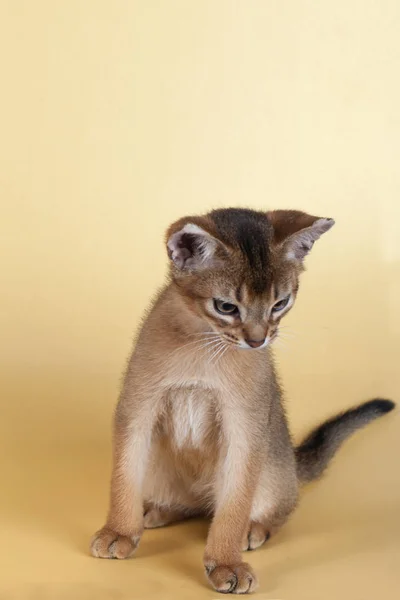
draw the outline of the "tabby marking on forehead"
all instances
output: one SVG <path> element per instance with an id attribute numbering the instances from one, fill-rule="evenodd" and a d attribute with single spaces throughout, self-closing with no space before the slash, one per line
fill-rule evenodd
<path id="1" fill-rule="evenodd" d="M 210 215 L 216 226 L 218 234 L 224 242 L 232 246 L 239 248 L 248 265 L 250 272 L 248 275 L 252 291 L 256 294 L 262 294 L 270 286 L 272 274 L 271 269 L 271 258 L 270 243 L 272 239 L 272 228 L 266 216 L 250 210 L 240 209 L 226 209 L 213 211 Z"/>

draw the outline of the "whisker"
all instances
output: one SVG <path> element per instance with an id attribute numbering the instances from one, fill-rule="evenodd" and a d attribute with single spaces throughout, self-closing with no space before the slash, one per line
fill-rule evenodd
<path id="1" fill-rule="evenodd" d="M 208 353 L 208 357 L 207 364 L 209 364 L 212 359 L 214 352 L 219 348 L 222 343 L 223 342 L 219 339 L 217 340 L 213 340 L 200 347 L 204 349 L 207 345 L 206 352 Z M 211 357 L 210 355 L 211 352 Z"/>
<path id="2" fill-rule="evenodd" d="M 220 346 L 224 344 L 222 340 L 219 340 L 215 345 L 215 347 L 216 349 L 220 347 Z"/>
<path id="3" fill-rule="evenodd" d="M 327 330 L 332 328 L 330 327 L 322 324 L 322 325 L 317 324 L 317 323 L 310 320 L 304 319 L 303 318 L 298 322 L 296 324 L 296 328 L 292 328 L 293 330 L 294 331 L 302 333 L 305 330 L 310 326 L 314 329 L 322 329 Z M 284 328 L 292 327 L 289 325 L 280 325 L 280 327 L 286 327 Z"/>
<path id="4" fill-rule="evenodd" d="M 224 346 L 223 342 L 221 340 L 216 347 L 216 351 L 215 349 L 213 353 L 210 357 L 207 364 L 210 365 L 213 359 L 219 352 Z"/>
<path id="5" fill-rule="evenodd" d="M 213 360 L 215 361 L 215 365 L 217 360 L 221 353 L 225 348 L 226 347 L 224 343 L 222 343 L 222 347 L 221 347 L 215 352 L 213 356 Z"/>
<path id="6" fill-rule="evenodd" d="M 223 349 L 222 353 L 218 356 L 215 362 L 215 365 L 219 364 L 218 363 L 226 352 L 228 350 L 229 346 L 227 343 Z"/>
<path id="7" fill-rule="evenodd" d="M 213 341 L 201 347 L 203 348 L 206 346 L 210 346 L 207 350 L 207 351 L 209 355 L 211 351 L 212 352 L 220 345 L 221 341 L 219 340 L 213 340 Z"/>
<path id="8" fill-rule="evenodd" d="M 289 335 L 293 337 L 295 336 L 297 332 L 287 328 L 283 326 L 279 326 L 278 331 L 281 334 Z"/>
<path id="9" fill-rule="evenodd" d="M 207 332 L 201 332 L 189 334 L 188 338 L 189 337 L 194 336 L 198 336 L 207 335 L 216 336 L 220 337 L 220 334 L 216 332 L 209 332 L 205 331 Z"/>
<path id="10" fill-rule="evenodd" d="M 298 330 L 295 330 L 286 326 L 284 326 L 280 325 L 278 329 L 278 330 L 288 334 L 294 336 L 299 334 Z"/>
<path id="11" fill-rule="evenodd" d="M 200 339 L 192 341 L 182 346 L 180 346 L 173 351 L 169 356 L 171 356 L 180 351 L 190 346 L 194 346 L 197 344 L 201 344 L 205 342 L 207 342 L 206 346 L 207 345 L 215 342 L 218 340 L 211 340 L 210 342 L 209 338 L 203 338 L 205 339 Z"/>
<path id="12" fill-rule="evenodd" d="M 211 346 L 211 348 L 207 348 L 207 351 L 209 351 L 213 349 L 216 345 L 220 343 L 219 340 L 210 340 L 212 341 L 208 341 L 198 348 L 199 350 L 208 347 L 206 346 Z"/>
<path id="13" fill-rule="evenodd" d="M 281 339 L 285 339 L 292 340 L 296 337 L 293 335 L 281 332 L 279 332 L 277 336 L 278 337 Z"/>

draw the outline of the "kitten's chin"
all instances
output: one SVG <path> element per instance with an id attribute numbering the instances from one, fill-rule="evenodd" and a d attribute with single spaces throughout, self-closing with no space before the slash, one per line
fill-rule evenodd
<path id="1" fill-rule="evenodd" d="M 236 346 L 241 349 L 248 350 L 259 350 L 257 351 L 264 349 L 272 343 L 272 342 L 275 338 L 273 337 L 271 338 L 266 338 L 264 342 L 261 346 L 257 347 L 256 348 L 252 347 L 245 342 L 239 342 Z"/>

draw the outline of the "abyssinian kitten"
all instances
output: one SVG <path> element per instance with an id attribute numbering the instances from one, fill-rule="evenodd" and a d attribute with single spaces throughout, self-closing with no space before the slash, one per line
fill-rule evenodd
<path id="1" fill-rule="evenodd" d="M 156 299 L 143 324 L 128 366 L 114 421 L 114 455 L 110 506 L 106 525 L 92 537 L 91 552 L 95 557 L 124 559 L 133 554 L 145 528 L 159 527 L 195 515 L 212 516 L 204 557 L 205 572 L 212 586 L 219 592 L 248 593 L 256 589 L 257 579 L 251 567 L 242 560 L 242 551 L 257 549 L 282 526 L 297 505 L 299 484 L 318 478 L 341 443 L 357 429 L 394 408 L 394 403 L 388 400 L 375 399 L 337 416 L 318 427 L 296 448 L 292 444 L 271 351 L 271 344 L 278 335 L 280 320 L 292 309 L 297 293 L 304 259 L 316 240 L 333 226 L 333 219 L 314 217 L 299 211 L 281 210 L 266 212 L 233 208 L 215 210 L 203 216 L 184 217 L 169 227 L 165 238 L 171 267 L 169 281 Z"/>

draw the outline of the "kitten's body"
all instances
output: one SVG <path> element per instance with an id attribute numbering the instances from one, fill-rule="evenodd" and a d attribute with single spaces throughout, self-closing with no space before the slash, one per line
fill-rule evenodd
<path id="1" fill-rule="evenodd" d="M 162 398 L 160 411 L 154 431 L 143 495 L 145 501 L 164 508 L 179 507 L 185 510 L 213 514 L 214 510 L 217 467 L 217 461 L 222 441 L 222 422 L 225 412 L 244 413 L 243 418 L 232 423 L 233 435 L 243 439 L 244 447 L 248 443 L 241 430 L 249 425 L 252 429 L 252 441 L 261 451 L 262 470 L 257 483 L 260 492 L 255 494 L 254 507 L 254 518 L 259 518 L 261 498 L 270 506 L 279 505 L 280 512 L 283 501 L 293 507 L 297 497 L 297 482 L 294 457 L 281 405 L 269 347 L 255 352 L 228 351 L 212 360 L 216 343 L 203 336 L 192 336 L 196 331 L 196 321 L 171 285 L 163 291 L 150 314 L 138 341 L 134 360 L 138 361 L 143 353 L 143 369 L 147 368 L 148 355 L 151 351 L 152 367 L 158 374 Z M 277 472 L 275 479 L 282 479 L 278 489 L 274 489 L 272 495 L 281 497 L 272 498 L 268 486 L 268 473 L 275 468 Z M 229 470 L 230 484 L 235 485 L 235 470 L 241 465 L 226 459 L 225 468 Z M 244 408 L 242 399 L 238 407 L 235 397 L 241 386 L 248 402 Z M 187 320 L 188 332 L 179 329 L 184 314 Z M 272 430 L 278 438 L 278 444 L 268 444 Z M 268 421 L 274 422 L 274 427 L 268 428 Z M 242 452 L 248 452 L 251 448 L 243 447 Z M 152 331 L 158 332 L 156 337 L 152 335 Z M 287 471 L 283 478 L 283 468 Z"/>
<path id="2" fill-rule="evenodd" d="M 218 591 L 245 593 L 255 589 L 256 579 L 250 567 L 241 561 L 241 550 L 257 548 L 284 523 L 296 505 L 300 479 L 305 481 L 318 477 L 339 445 L 353 430 L 394 407 L 389 401 L 372 401 L 321 426 L 296 450 L 292 445 L 282 404 L 269 343 L 276 337 L 281 316 L 291 308 L 296 294 L 304 256 L 318 237 L 331 226 L 333 222 L 294 212 L 258 213 L 251 211 L 227 210 L 179 221 L 167 232 L 168 248 L 173 264 L 170 282 L 158 297 L 142 328 L 129 364 L 115 419 L 115 448 L 110 510 L 106 526 L 93 538 L 92 552 L 95 556 L 125 558 L 133 552 L 145 527 L 155 527 L 196 514 L 213 516 L 205 554 L 205 568 L 211 582 Z"/>

